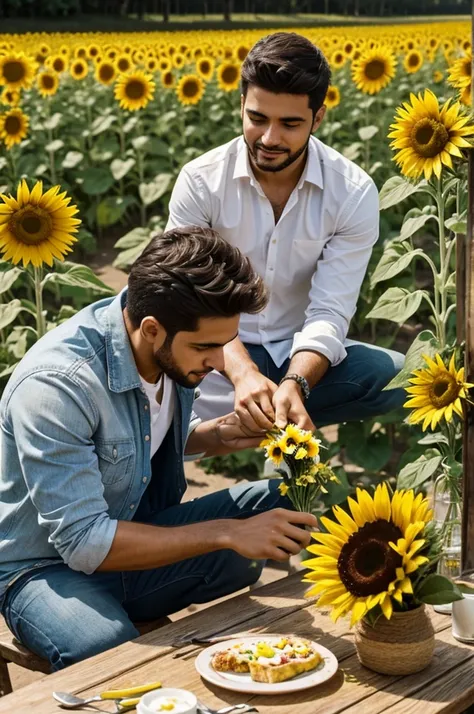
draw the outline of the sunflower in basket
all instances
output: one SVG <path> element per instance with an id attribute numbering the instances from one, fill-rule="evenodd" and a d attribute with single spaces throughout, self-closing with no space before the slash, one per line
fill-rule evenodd
<path id="1" fill-rule="evenodd" d="M 317 557 L 302 562 L 310 571 L 302 581 L 313 583 L 306 596 L 319 595 L 317 606 L 332 608 L 331 618 L 335 621 L 342 616 L 351 614 L 351 627 L 364 618 L 375 621 L 382 614 L 388 621 L 394 612 L 414 609 L 423 603 L 442 604 L 463 598 L 461 593 L 450 580 L 433 572 L 441 553 L 440 536 L 432 520 L 433 515 L 427 499 L 421 494 L 415 495 L 413 490 L 390 492 L 386 484 L 379 484 L 372 497 L 368 491 L 358 488 L 355 498 L 347 498 L 348 510 L 336 505 L 333 509 L 335 520 L 321 516 L 321 523 L 326 531 L 311 534 L 316 543 L 306 549 Z"/>

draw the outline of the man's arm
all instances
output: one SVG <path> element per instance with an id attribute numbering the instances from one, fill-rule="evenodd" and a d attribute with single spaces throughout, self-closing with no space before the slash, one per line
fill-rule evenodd
<path id="1" fill-rule="evenodd" d="M 109 551 L 117 526 L 117 520 L 110 519 L 92 436 L 97 427 L 98 419 L 97 409 L 84 392 L 66 374 L 43 371 L 27 377 L 15 388 L 6 407 L 9 416 L 2 427 L 15 439 L 23 476 L 32 502 L 37 512 L 39 524 L 44 527 L 49 540 L 65 563 L 73 569 L 89 574 L 95 570 Z"/>
<path id="2" fill-rule="evenodd" d="M 330 366 L 339 364 L 346 356 L 344 343 L 352 316 L 355 312 L 361 286 L 374 245 L 378 238 L 379 212 L 378 194 L 374 183 L 370 181 L 358 192 L 351 193 L 343 210 L 337 231 L 325 247 L 312 281 L 305 322 L 301 331 L 295 334 L 290 355 L 291 361 L 287 374 L 297 374 L 306 378 L 310 388 L 314 387 L 322 378 Z M 305 408 L 301 389 L 295 380 L 285 380 L 279 387 L 273 398 L 277 424 L 284 427 L 288 421 L 293 421 L 304 428 L 314 428 Z"/>
<path id="3" fill-rule="evenodd" d="M 169 218 L 165 229 L 166 231 L 177 227 L 183 227 L 195 225 L 205 227 L 211 227 L 211 197 L 201 178 L 197 175 L 191 176 L 186 166 L 181 169 L 174 186 L 170 200 L 169 207 Z"/>
<path id="4" fill-rule="evenodd" d="M 203 457 L 228 454 L 242 449 L 258 447 L 265 433 L 265 428 L 256 433 L 248 431 L 234 412 L 230 414 L 200 423 L 190 433 L 187 440 L 185 450 L 185 455 L 199 454 Z"/>

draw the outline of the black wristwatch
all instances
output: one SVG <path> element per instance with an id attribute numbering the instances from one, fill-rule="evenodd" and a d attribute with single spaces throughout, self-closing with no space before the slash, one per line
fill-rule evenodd
<path id="1" fill-rule="evenodd" d="M 301 388 L 304 400 L 307 400 L 310 394 L 310 390 L 308 382 L 305 378 L 297 374 L 288 374 L 279 382 L 280 386 L 284 381 L 289 380 L 296 381 Z"/>

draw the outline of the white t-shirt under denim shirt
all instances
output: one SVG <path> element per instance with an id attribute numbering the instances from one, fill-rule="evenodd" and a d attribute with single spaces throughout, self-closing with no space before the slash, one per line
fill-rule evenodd
<path id="1" fill-rule="evenodd" d="M 173 420 L 175 402 L 174 385 L 171 379 L 163 373 L 156 384 L 151 384 L 140 377 L 143 386 L 150 403 L 151 442 L 150 445 L 150 458 L 152 458 L 161 445 Z M 162 384 L 163 388 L 161 399 L 161 403 L 157 401 L 157 395 L 160 390 Z"/>

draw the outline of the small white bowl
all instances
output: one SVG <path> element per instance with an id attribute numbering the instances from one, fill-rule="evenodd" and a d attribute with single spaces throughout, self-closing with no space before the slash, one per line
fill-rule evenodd
<path id="1" fill-rule="evenodd" d="M 169 711 L 172 714 L 197 714 L 197 698 L 193 693 L 186 690 L 174 688 L 162 688 L 143 695 L 137 707 L 137 714 L 164 714 Z M 170 710 L 169 709 L 163 710 L 159 706 L 174 699 L 176 699 L 176 703 L 174 708 Z"/>

